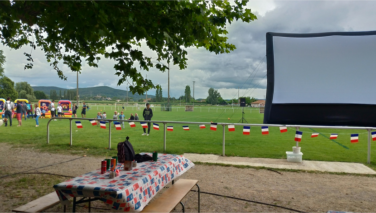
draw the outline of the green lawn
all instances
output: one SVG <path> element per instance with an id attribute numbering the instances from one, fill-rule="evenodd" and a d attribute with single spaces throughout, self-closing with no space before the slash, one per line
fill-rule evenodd
<path id="1" fill-rule="evenodd" d="M 140 124 L 136 123 L 137 127 L 131 129 L 126 122 L 125 129 L 118 131 L 112 128 L 112 150 L 108 150 L 108 126 L 106 130 L 91 125 L 88 121 L 82 121 L 83 129 L 78 129 L 73 125 L 73 146 L 69 147 L 69 121 L 52 121 L 50 128 L 50 144 L 46 144 L 46 126 L 48 119 L 40 119 L 40 127 L 36 129 L 34 120 L 30 119 L 23 123 L 23 127 L 17 127 L 17 121 L 13 120 L 13 128 L 0 126 L 1 137 L 0 141 L 13 144 L 22 147 L 32 147 L 47 152 L 109 156 L 115 155 L 117 143 L 124 141 L 127 135 L 137 152 L 163 151 L 163 124 L 160 124 L 160 131 L 152 130 L 150 136 L 141 136 L 142 130 Z M 360 131 L 329 129 L 300 129 L 304 132 L 301 144 L 304 160 L 338 161 L 367 163 L 367 134 L 365 130 Z M 286 158 L 285 151 L 290 151 L 295 144 L 294 140 L 295 128 L 288 128 L 288 133 L 280 133 L 278 128 L 269 127 L 270 135 L 261 135 L 261 127 L 251 127 L 251 134 L 247 136 L 243 135 L 241 126 L 236 126 L 236 132 L 228 132 L 226 126 L 226 155 L 268 158 Z M 190 131 L 183 131 L 182 124 L 170 124 L 175 127 L 173 132 L 167 132 L 167 153 L 203 153 L 222 154 L 222 126 L 218 126 L 218 131 L 211 131 L 208 126 L 204 129 L 199 129 L 198 125 L 190 125 Z M 196 108 L 194 112 L 186 112 L 181 108 L 177 112 L 175 107 L 172 112 L 161 111 L 159 107 L 155 107 L 153 120 L 180 121 L 205 122 L 230 122 L 237 123 L 241 117 L 241 109 L 237 107 L 234 111 L 230 108 L 218 110 L 214 107 L 208 107 Z M 259 113 L 257 109 L 246 108 L 245 113 L 246 120 L 251 123 L 262 123 L 264 115 Z M 97 111 L 97 106 L 92 105 L 87 117 L 94 118 L 97 112 L 101 110 L 107 112 L 107 117 L 112 118 L 114 108 L 110 106 L 99 106 Z M 350 133 L 359 133 L 359 144 L 350 144 Z M 142 110 L 129 107 L 124 111 L 127 117 L 131 113 L 137 113 L 142 114 Z M 372 167 L 376 166 L 376 149 L 374 145 L 371 154 Z M 338 133 L 339 137 L 335 140 L 328 140 L 330 133 Z M 320 132 L 320 136 L 316 138 L 310 138 L 312 132 Z"/>

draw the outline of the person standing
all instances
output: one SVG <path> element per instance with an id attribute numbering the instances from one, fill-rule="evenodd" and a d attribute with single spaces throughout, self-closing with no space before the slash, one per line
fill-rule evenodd
<path id="1" fill-rule="evenodd" d="M 57 117 L 56 116 L 56 111 L 54 103 L 54 99 L 51 103 L 51 118 Z M 55 120 L 56 122 L 56 119 Z"/>
<path id="2" fill-rule="evenodd" d="M 77 118 L 77 114 L 78 106 L 75 104 L 74 103 L 73 110 L 72 114 L 73 114 L 75 118 Z"/>
<path id="3" fill-rule="evenodd" d="M 148 104 L 147 102 L 146 107 L 143 111 L 143 116 L 145 121 L 150 121 L 153 116 L 153 113 L 149 103 Z M 150 122 L 147 122 L 148 127 L 148 131 L 147 135 L 146 132 L 145 128 L 143 128 L 144 133 L 141 135 L 145 135 L 149 136 L 150 132 L 150 128 L 151 124 Z"/>
<path id="4" fill-rule="evenodd" d="M 119 120 L 122 120 L 122 124 L 123 130 L 125 128 L 124 125 L 123 119 L 124 120 L 125 120 L 125 116 L 122 110 L 121 113 L 119 116 Z"/>
<path id="5" fill-rule="evenodd" d="M 14 104 L 11 102 L 9 97 L 8 97 L 4 107 L 4 111 L 5 119 L 6 117 L 8 121 L 9 119 L 10 125 L 11 127 L 12 125 L 12 112 L 14 108 Z M 7 125 L 7 120 L 5 123 L 5 128 Z"/>
<path id="6" fill-rule="evenodd" d="M 58 113 L 58 117 L 62 117 L 63 111 L 62 112 L 63 109 L 61 105 L 59 103 L 57 109 Z"/>
<path id="7" fill-rule="evenodd" d="M 22 105 L 21 101 L 17 101 L 16 114 L 17 112 L 16 116 L 18 121 L 18 127 L 22 126 L 22 116 L 21 118 L 22 110 Z"/>
<path id="8" fill-rule="evenodd" d="M 34 105 L 35 109 L 35 113 L 36 127 L 39 127 L 39 118 L 41 115 L 41 111 L 39 107 L 38 108 L 38 104 L 36 104 Z"/>
<path id="9" fill-rule="evenodd" d="M 86 109 L 87 107 L 84 101 L 83 104 L 81 114 L 82 118 L 86 118 Z"/>
<path id="10" fill-rule="evenodd" d="M 115 111 L 113 116 L 113 120 L 118 120 L 118 116 L 117 111 Z"/>
<path id="11" fill-rule="evenodd" d="M 26 112 L 27 114 L 27 109 L 26 102 L 20 102 L 21 104 L 21 120 L 24 115 L 25 121 L 27 119 L 27 115 Z"/>
<path id="12" fill-rule="evenodd" d="M 135 119 L 132 113 L 131 114 L 129 120 L 135 120 Z"/>
<path id="13" fill-rule="evenodd" d="M 33 107 L 31 103 L 29 104 L 27 104 L 27 113 L 28 117 L 31 116 L 33 117 L 31 118 L 34 118 L 33 113 Z"/>

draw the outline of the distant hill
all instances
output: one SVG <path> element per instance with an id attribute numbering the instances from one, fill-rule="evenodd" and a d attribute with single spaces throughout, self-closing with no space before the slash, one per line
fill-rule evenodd
<path id="1" fill-rule="evenodd" d="M 99 95 L 101 96 L 110 97 L 115 97 L 123 99 L 127 96 L 127 91 L 125 90 L 116 89 L 106 86 L 99 86 L 97 87 L 79 88 L 79 93 L 80 97 L 91 97 Z M 33 86 L 34 91 L 43 91 L 45 94 L 50 95 L 50 91 L 52 90 L 56 90 L 59 95 L 59 91 L 72 90 L 76 91 L 76 89 L 67 89 L 51 86 Z M 131 94 L 133 93 L 129 92 L 128 93 L 129 98 L 133 98 L 135 100 L 142 99 L 146 99 L 145 95 Z M 148 93 L 148 98 L 153 98 L 156 96 L 154 95 L 149 95 Z"/>

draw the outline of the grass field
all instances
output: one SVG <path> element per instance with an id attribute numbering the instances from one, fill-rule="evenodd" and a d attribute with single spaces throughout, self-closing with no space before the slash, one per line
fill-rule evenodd
<path id="1" fill-rule="evenodd" d="M 116 152 L 116 146 L 118 142 L 124 141 L 126 136 L 129 136 L 136 152 L 156 151 L 163 152 L 163 124 L 160 124 L 160 131 L 151 129 L 151 136 L 140 136 L 143 132 L 141 126 L 137 123 L 137 128 L 130 128 L 126 122 L 125 129 L 118 131 L 112 128 L 112 150 L 108 150 L 108 126 L 106 130 L 91 125 L 88 121 L 82 121 L 83 129 L 78 129 L 73 125 L 73 146 L 69 147 L 69 121 L 52 121 L 50 127 L 50 144 L 46 145 L 46 126 L 48 119 L 40 119 L 40 127 L 36 128 L 34 119 L 23 121 L 23 127 L 17 127 L 17 121 L 13 120 L 13 127 L 0 127 L 1 136 L 0 141 L 13 144 L 20 147 L 30 147 L 48 152 L 103 156 L 113 156 Z M 367 163 L 367 132 L 363 130 L 313 129 L 300 129 L 304 132 L 301 144 L 303 154 L 303 159 L 308 160 L 339 161 Z M 242 126 L 236 126 L 236 132 L 228 132 L 226 126 L 226 156 L 239 156 L 269 158 L 286 158 L 285 151 L 290 151 L 295 144 L 294 140 L 295 128 L 288 128 L 288 132 L 280 133 L 278 128 L 269 127 L 269 135 L 261 135 L 261 127 L 252 127 L 250 136 L 242 135 Z M 218 131 L 211 131 L 208 126 L 204 129 L 199 129 L 198 125 L 190 125 L 190 131 L 183 131 L 182 124 L 170 124 L 175 127 L 173 132 L 167 132 L 167 153 L 203 153 L 222 154 L 222 126 L 218 126 Z M 153 120 L 202 122 L 226 122 L 237 123 L 241 118 L 241 109 L 206 107 L 196 108 L 194 112 L 185 112 L 181 107 L 178 112 L 176 107 L 172 112 L 161 111 L 160 107 L 155 107 Z M 263 116 L 256 108 L 245 108 L 245 119 L 250 123 L 263 123 Z M 99 110 L 107 111 L 107 118 L 112 118 L 114 108 L 110 106 L 95 106 L 91 106 L 86 118 L 94 118 Z M 132 113 L 142 114 L 142 108 L 128 107 L 124 112 L 127 118 Z M 350 144 L 350 133 L 359 133 L 359 143 Z M 372 167 L 376 166 L 376 149 L 374 145 L 371 154 Z M 338 140 L 329 140 L 330 133 L 338 133 Z M 310 138 L 312 132 L 319 132 L 320 136 L 316 138 Z"/>

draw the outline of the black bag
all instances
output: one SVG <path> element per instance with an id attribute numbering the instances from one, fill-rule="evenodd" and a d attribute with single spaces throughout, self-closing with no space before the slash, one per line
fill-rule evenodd
<path id="1" fill-rule="evenodd" d="M 135 156 L 135 160 L 139 163 L 141 162 L 150 161 L 154 159 L 150 156 L 145 154 L 145 155 L 136 154 Z"/>
<path id="2" fill-rule="evenodd" d="M 126 141 L 119 143 L 118 144 L 117 148 L 118 152 L 117 157 L 118 155 L 118 162 L 123 163 L 125 162 L 123 161 L 131 161 L 135 160 L 135 153 L 132 144 L 128 141 L 129 139 L 128 135 L 126 138 Z"/>

